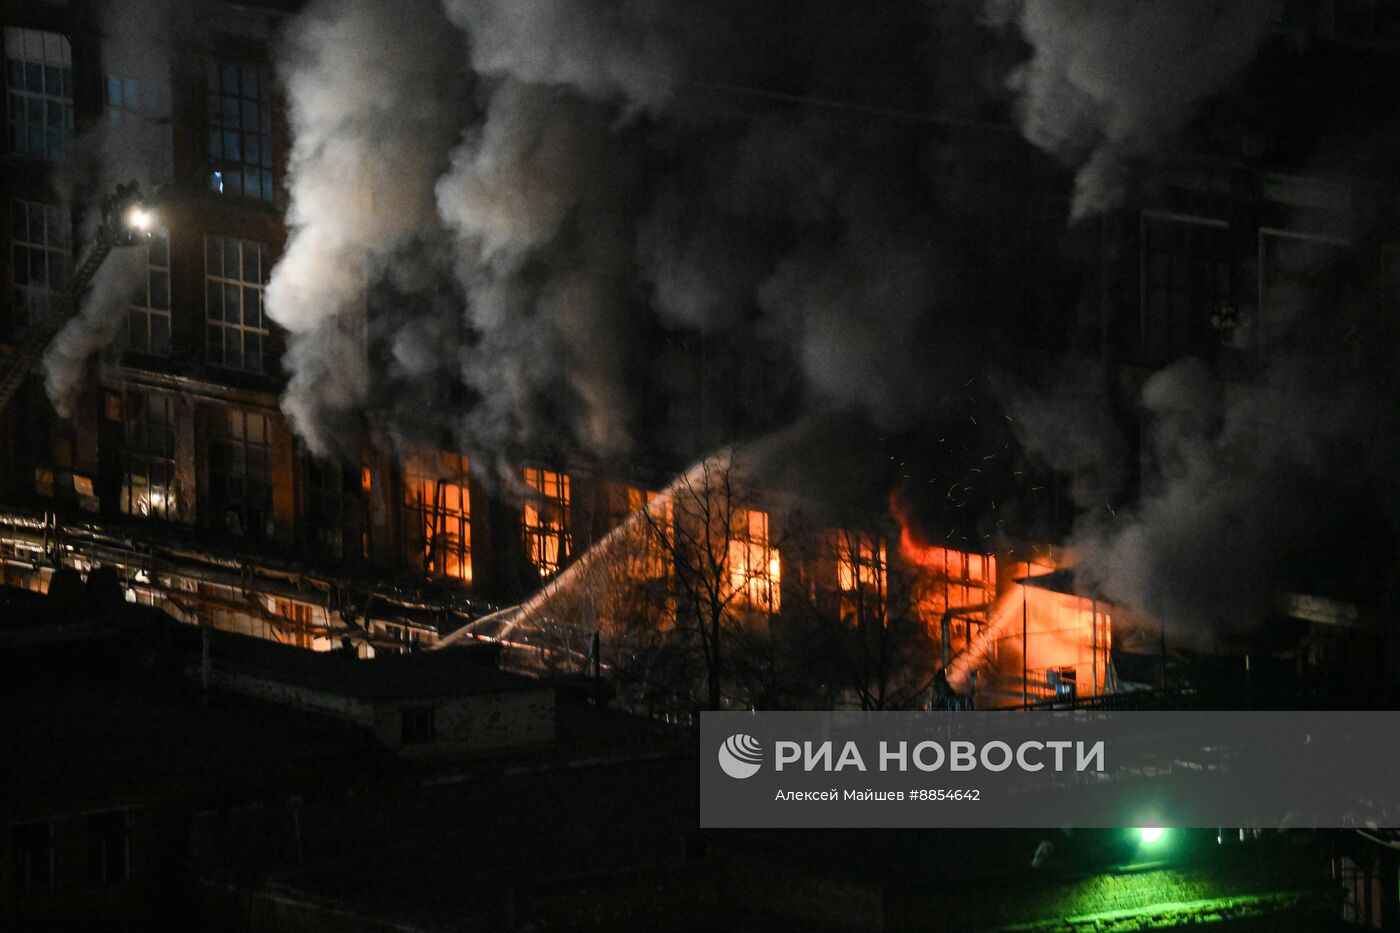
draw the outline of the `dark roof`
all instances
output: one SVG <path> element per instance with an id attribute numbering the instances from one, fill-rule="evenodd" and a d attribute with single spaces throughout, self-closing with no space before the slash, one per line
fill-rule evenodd
<path id="1" fill-rule="evenodd" d="M 211 666 L 216 670 L 261 679 L 295 684 L 313 690 L 344 696 L 387 699 L 459 695 L 545 688 L 539 680 L 498 669 L 494 646 L 473 646 L 468 648 L 381 656 L 363 660 L 341 651 L 319 653 L 246 636 L 214 631 L 209 633 Z M 199 663 L 199 645 L 189 645 L 187 636 L 186 665 Z"/>
<path id="2" fill-rule="evenodd" d="M 324 716 L 217 692 L 204 697 L 196 684 L 162 673 L 149 641 L 95 641 L 0 655 L 0 735 L 5 736 L 5 754 L 0 757 L 0 804 L 42 811 L 61 800 L 63 806 L 105 805 L 157 797 L 228 795 L 293 785 L 311 775 L 359 775 L 390 759 L 363 731 Z"/>

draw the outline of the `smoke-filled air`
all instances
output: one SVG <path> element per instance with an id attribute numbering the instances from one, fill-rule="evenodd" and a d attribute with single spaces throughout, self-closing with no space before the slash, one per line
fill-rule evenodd
<path id="1" fill-rule="evenodd" d="M 812 413 L 845 413 L 876 430 L 935 435 L 976 372 L 1003 372 L 994 390 L 1030 459 L 1065 476 L 1082 514 L 1071 541 L 1085 575 L 1106 594 L 1189 628 L 1258 617 L 1269 577 L 1299 556 L 1285 546 L 1315 519 L 1318 490 L 1337 490 L 1341 460 L 1351 458 L 1343 495 L 1368 495 L 1366 427 L 1338 414 L 1349 394 L 1380 389 L 1329 384 L 1321 394 L 1301 391 L 1298 374 L 1318 382 L 1316 361 L 1295 343 L 1253 381 L 1220 389 L 1187 361 L 1147 378 L 1140 397 L 1148 417 L 1140 506 L 1133 515 L 1114 508 L 1138 478 L 1123 462 L 1130 441 L 1093 368 L 1032 379 L 998 349 L 1007 330 L 1029 325 L 1003 316 L 993 283 L 976 271 L 978 251 L 1013 242 L 1019 231 L 978 228 L 959 207 L 987 195 L 933 182 L 960 173 L 936 140 L 940 120 L 966 125 L 998 112 L 1011 133 L 989 136 L 989 154 L 1028 144 L 1069 175 L 1059 224 L 1067 241 L 1135 196 L 1142 167 L 1169 154 L 1200 111 L 1249 69 L 1277 23 L 1283 0 L 906 4 L 871 18 L 855 3 L 810 12 L 800 3 L 451 0 L 314 0 L 284 31 L 276 61 L 293 140 L 286 178 L 290 238 L 267 287 L 267 314 L 288 331 L 286 410 L 297 433 L 320 455 L 363 443 L 453 443 L 483 472 L 530 451 L 582 451 L 590 458 L 685 464 L 726 443 L 776 430 Z M 1044 311 L 1073 321 L 1093 299 L 1077 294 Z M 873 47 L 885 49 L 878 88 L 861 83 Z M 793 17 L 804 17 L 801 43 L 783 41 Z M 731 402 L 714 402 L 713 383 L 726 383 Z"/>

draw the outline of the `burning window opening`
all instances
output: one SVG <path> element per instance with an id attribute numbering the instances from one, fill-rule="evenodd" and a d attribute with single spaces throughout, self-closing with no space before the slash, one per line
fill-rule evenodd
<path id="1" fill-rule="evenodd" d="M 887 555 L 884 541 L 854 532 L 840 531 L 832 537 L 837 563 L 837 586 L 840 598 L 840 613 L 842 621 L 851 625 L 859 625 L 869 620 L 887 624 Z"/>
<path id="2" fill-rule="evenodd" d="M 470 496 L 467 480 L 468 460 L 461 454 L 441 451 L 432 456 L 411 458 L 404 464 L 405 530 L 409 558 L 429 577 L 472 583 Z"/>
<path id="3" fill-rule="evenodd" d="M 673 571 L 671 552 L 675 539 L 674 501 L 661 492 L 638 487 L 630 486 L 625 488 L 626 507 L 617 524 L 620 528 L 633 515 L 644 516 L 647 520 L 631 523 L 631 539 L 628 560 L 628 573 L 633 579 L 648 580 L 665 580 Z"/>
<path id="4" fill-rule="evenodd" d="M 731 517 L 727 557 L 730 587 L 740 602 L 769 613 L 777 613 L 780 608 L 780 565 L 778 553 L 771 545 L 769 534 L 769 517 L 766 512 L 735 507 Z"/>
<path id="5" fill-rule="evenodd" d="M 997 598 L 997 560 L 994 554 L 964 551 L 953 548 L 919 544 L 906 528 L 901 534 L 900 553 L 902 558 L 921 571 L 915 603 L 919 614 L 929 628 L 929 636 L 937 641 L 945 660 L 967 649 L 988 623 L 987 609 Z"/>
<path id="6" fill-rule="evenodd" d="M 527 558 L 542 578 L 552 577 L 558 573 L 571 554 L 572 544 L 570 513 L 570 478 L 566 473 L 528 467 L 524 471 L 525 484 L 536 494 L 525 501 L 522 520 L 523 541 Z"/>
<path id="7" fill-rule="evenodd" d="M 1010 630 L 1001 636 L 1009 662 L 1019 657 L 1022 661 L 1024 682 L 1022 693 L 1025 700 L 1071 699 L 1102 694 L 1109 681 L 1111 639 L 1111 618 L 1098 601 L 1072 592 L 1072 580 L 1066 570 L 1018 582 L 1013 593 L 1020 595 L 1022 618 L 1017 632 L 1013 611 Z"/>

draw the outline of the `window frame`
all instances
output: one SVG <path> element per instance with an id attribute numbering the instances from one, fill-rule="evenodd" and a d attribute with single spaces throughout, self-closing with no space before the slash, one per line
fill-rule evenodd
<path id="1" fill-rule="evenodd" d="M 257 540 L 265 538 L 273 507 L 272 438 L 273 419 L 270 413 L 230 406 L 215 412 L 215 430 L 210 431 L 207 445 L 209 502 L 216 516 L 234 513 L 238 515 L 243 536 Z M 249 425 L 255 418 L 261 425 L 262 441 L 250 440 Z M 263 464 L 263 472 L 258 476 L 250 467 L 255 463 Z M 262 491 L 255 496 L 249 493 L 255 488 Z M 236 483 L 239 491 L 233 495 Z"/>
<path id="2" fill-rule="evenodd" d="M 121 509 L 124 514 L 167 521 L 179 520 L 179 512 L 176 485 L 178 425 L 174 396 L 152 391 L 136 392 L 128 390 L 123 403 L 124 458 Z M 147 490 L 145 511 L 134 510 L 137 475 L 144 479 L 143 488 Z M 163 489 L 160 506 L 152 505 L 153 491 Z M 169 416 L 163 420 L 154 420 L 150 417 L 152 410 L 159 410 Z M 156 483 L 151 476 L 163 472 L 167 478 L 163 484 Z"/>
<path id="3" fill-rule="evenodd" d="M 72 270 L 72 238 L 71 219 L 60 206 L 15 197 L 11 203 L 11 259 L 12 313 L 15 326 L 23 328 L 36 326 L 56 314 L 70 287 Z M 43 284 L 35 284 L 36 254 L 43 256 Z M 36 218 L 42 226 L 39 239 L 34 239 Z M 19 271 L 22 267 L 24 271 L 22 281 Z"/>
<path id="4" fill-rule="evenodd" d="M 263 242 L 216 234 L 206 234 L 204 238 L 205 326 L 205 359 L 210 365 L 223 369 L 259 375 L 268 375 L 270 328 L 266 317 L 265 294 L 271 263 L 269 246 Z M 230 320 L 230 298 L 236 291 L 238 304 L 237 320 Z M 239 268 L 236 275 L 229 275 L 228 262 L 231 255 L 238 256 Z M 250 253 L 259 265 L 252 278 L 248 278 L 247 262 Z M 238 360 L 231 362 L 230 340 L 236 334 Z M 256 366 L 249 367 L 250 344 L 256 346 Z M 249 323 L 249 295 L 254 296 L 253 323 Z M 218 308 L 215 314 L 216 294 Z"/>
<path id="5" fill-rule="evenodd" d="M 471 494 L 468 478 L 469 463 L 465 455 L 449 451 L 436 452 L 409 458 L 403 463 L 403 496 L 405 547 L 409 558 L 428 578 L 460 581 L 469 585 L 473 580 L 472 546 Z M 453 489 L 453 498 L 445 493 Z"/>
<path id="6" fill-rule="evenodd" d="M 731 512 L 726 561 L 729 589 L 737 602 L 770 614 L 777 614 L 781 607 L 781 565 L 779 551 L 772 545 L 771 530 L 771 517 L 767 511 L 736 506 Z M 760 524 L 762 531 L 755 531 Z"/>
<path id="7" fill-rule="evenodd" d="M 172 324 L 171 279 L 171 253 L 168 231 L 163 228 L 154 233 L 151 243 L 145 247 L 146 261 L 146 272 L 144 285 L 137 292 L 128 310 L 125 349 L 150 356 L 167 357 L 171 354 Z M 156 339 L 156 321 L 163 321 L 163 343 Z M 164 292 L 163 307 L 160 298 L 160 289 L 156 284 L 163 281 Z M 158 262 L 157 244 L 163 254 L 163 262 Z M 139 330 L 141 340 L 134 339 Z"/>
<path id="8" fill-rule="evenodd" d="M 571 506 L 572 492 L 571 478 L 567 472 L 540 467 L 528 466 L 523 469 L 524 485 L 533 493 L 524 500 L 521 512 L 522 543 L 527 560 L 543 580 L 558 574 L 569 562 L 573 551 Z"/>
<path id="9" fill-rule="evenodd" d="M 5 73 L 7 124 L 7 152 L 13 155 L 57 164 L 66 161 L 75 136 L 74 86 L 71 42 L 65 34 L 50 31 L 7 26 L 3 28 L 6 64 Z M 38 49 L 30 50 L 31 43 L 37 43 Z"/>
<path id="10" fill-rule="evenodd" d="M 209 162 L 210 188 L 218 194 L 269 204 L 276 202 L 276 184 L 272 146 L 272 79 L 269 69 L 259 63 L 230 59 L 212 59 L 206 65 L 206 149 Z M 248 183 L 250 175 L 257 178 L 256 189 L 250 193 Z M 251 147 L 255 159 L 246 158 Z"/>

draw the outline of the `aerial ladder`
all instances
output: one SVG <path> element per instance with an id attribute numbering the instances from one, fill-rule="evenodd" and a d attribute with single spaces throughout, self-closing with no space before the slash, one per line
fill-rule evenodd
<path id="1" fill-rule="evenodd" d="M 76 314 L 82 296 L 105 259 L 115 249 L 149 243 L 154 225 L 154 216 L 135 181 L 117 187 L 102 203 L 99 226 L 91 244 L 74 273 L 67 293 L 61 296 L 43 319 L 34 323 L 18 345 L 0 363 L 0 415 L 5 410 L 56 334 Z"/>

